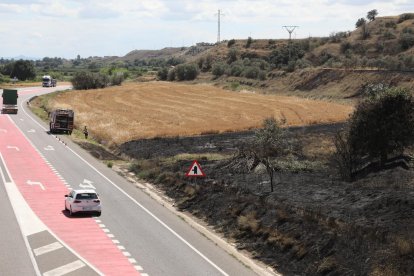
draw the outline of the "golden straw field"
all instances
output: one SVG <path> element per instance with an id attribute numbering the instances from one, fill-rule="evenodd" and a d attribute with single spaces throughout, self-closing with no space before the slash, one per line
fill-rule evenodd
<path id="1" fill-rule="evenodd" d="M 227 91 L 210 85 L 193 85 L 165 82 L 147 82 L 143 83 L 127 83 L 121 86 L 95 90 L 79 91 L 71 91 L 57 95 L 50 103 L 50 108 L 69 108 L 75 110 L 75 120 L 77 128 L 82 128 L 87 125 L 91 135 L 105 141 L 110 144 L 121 144 L 127 141 L 144 138 L 171 136 L 185 136 L 245 130 L 261 126 L 263 119 L 272 116 L 279 119 L 285 118 L 288 126 L 293 126 L 341 121 L 345 120 L 353 109 L 352 106 L 285 96 L 263 95 L 259 94 Z"/>

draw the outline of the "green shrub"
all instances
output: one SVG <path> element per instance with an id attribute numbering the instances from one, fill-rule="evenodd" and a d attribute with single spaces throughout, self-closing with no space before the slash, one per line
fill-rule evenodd
<path id="1" fill-rule="evenodd" d="M 398 20 L 398 24 L 399 23 L 403 22 L 407 20 L 414 19 L 414 13 L 406 13 L 401 15 L 400 15 Z"/>
<path id="2" fill-rule="evenodd" d="M 237 59 L 238 51 L 235 49 L 230 49 L 227 54 L 227 63 L 230 64 L 236 61 L 237 61 Z"/>
<path id="3" fill-rule="evenodd" d="M 171 68 L 168 72 L 167 79 L 169 81 L 174 81 L 176 78 L 176 72 L 175 68 Z"/>
<path id="4" fill-rule="evenodd" d="M 227 66 L 225 64 L 221 63 L 215 63 L 213 66 L 212 70 L 212 74 L 216 77 L 220 77 L 221 76 L 226 72 Z"/>
<path id="5" fill-rule="evenodd" d="M 260 69 L 256 67 L 249 66 L 245 68 L 242 75 L 247 78 L 252 79 L 257 79 L 259 75 Z"/>
<path id="6" fill-rule="evenodd" d="M 82 72 L 78 72 L 74 74 L 73 78 L 71 80 L 74 89 L 83 90 L 102 88 L 107 87 L 110 83 L 110 81 L 107 75 L 104 75 L 100 73 L 95 73 L 83 71 Z"/>
<path id="7" fill-rule="evenodd" d="M 414 34 L 408 33 L 403 33 L 400 35 L 399 42 L 399 43 L 402 49 L 405 50 L 406 50 L 414 46 Z"/>
<path id="8" fill-rule="evenodd" d="M 158 69 L 157 76 L 159 80 L 163 80 L 163 81 L 167 80 L 168 76 L 168 69 L 165 67 L 161 68 L 159 71 Z"/>
<path id="9" fill-rule="evenodd" d="M 194 64 L 181 64 L 175 67 L 175 68 L 177 80 L 181 81 L 188 80 L 195 80 L 199 73 L 197 66 Z"/>
<path id="10" fill-rule="evenodd" d="M 238 77 L 241 76 L 242 73 L 244 69 L 243 66 L 236 64 L 235 64 L 230 67 L 230 72 L 228 73 L 232 76 Z"/>

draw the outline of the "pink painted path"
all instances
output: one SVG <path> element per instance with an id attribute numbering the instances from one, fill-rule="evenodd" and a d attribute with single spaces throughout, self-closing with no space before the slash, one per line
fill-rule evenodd
<path id="1" fill-rule="evenodd" d="M 35 213 L 58 237 L 101 272 L 106 275 L 140 275 L 134 267 L 123 254 L 102 230 L 92 217 L 82 217 L 72 218 L 65 216 L 64 209 L 64 195 L 68 193 L 68 190 L 64 184 L 44 161 L 44 160 L 12 122 L 8 115 L 0 115 L 0 129 L 4 129 L 8 132 L 0 131 L 0 151 L 4 158 L 8 169 L 12 178 L 23 196 L 31 208 Z M 26 181 L 39 182 L 44 186 L 44 190 L 38 185 L 28 185 Z M 16 146 L 19 150 L 15 148 L 7 148 Z"/>

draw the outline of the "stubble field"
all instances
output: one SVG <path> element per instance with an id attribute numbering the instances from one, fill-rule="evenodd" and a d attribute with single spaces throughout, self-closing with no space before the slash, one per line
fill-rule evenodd
<path id="1" fill-rule="evenodd" d="M 91 135 L 110 145 L 119 145 L 128 141 L 145 138 L 186 136 L 238 131 L 260 127 L 264 118 L 273 116 L 278 119 L 286 119 L 286 126 L 294 126 L 345 121 L 352 110 L 352 106 L 321 101 L 317 101 L 294 97 L 262 95 L 258 94 L 227 91 L 210 85 L 192 85 L 163 82 L 147 82 L 145 83 L 128 83 L 121 86 L 95 90 L 83 91 L 69 91 L 58 95 L 49 102 L 49 109 L 62 108 L 69 108 L 75 111 L 75 120 L 77 128 L 82 128 L 85 124 L 90 131 Z"/>

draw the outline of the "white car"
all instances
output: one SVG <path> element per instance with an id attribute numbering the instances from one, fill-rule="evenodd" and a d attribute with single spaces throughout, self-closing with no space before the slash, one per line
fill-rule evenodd
<path id="1" fill-rule="evenodd" d="M 69 194 L 65 195 L 65 210 L 70 212 L 71 217 L 74 213 L 83 212 L 96 213 L 99 217 L 101 214 L 101 202 L 99 197 L 95 190 L 72 190 Z"/>

